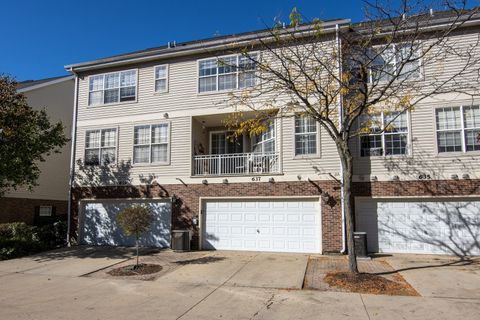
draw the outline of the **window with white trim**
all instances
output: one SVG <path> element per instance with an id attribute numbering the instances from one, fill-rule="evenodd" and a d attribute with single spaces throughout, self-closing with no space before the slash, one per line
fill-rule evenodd
<path id="1" fill-rule="evenodd" d="M 168 90 L 168 65 L 160 65 L 155 67 L 155 92 L 167 92 Z"/>
<path id="2" fill-rule="evenodd" d="M 169 123 L 162 123 L 164 124 L 136 126 L 134 129 L 134 139 L 133 162 L 137 164 L 144 163 L 168 163 L 169 159 Z"/>
<path id="3" fill-rule="evenodd" d="M 275 126 L 272 120 L 267 126 L 266 131 L 257 136 L 252 136 L 252 149 L 254 153 L 260 153 L 264 154 L 269 153 L 275 153 Z"/>
<path id="4" fill-rule="evenodd" d="M 220 91 L 236 89 L 241 89 L 254 86 L 256 83 L 256 77 L 255 73 L 256 69 L 256 65 L 254 61 L 258 55 L 255 54 L 250 54 L 249 56 L 237 55 L 201 60 L 199 62 L 199 77 L 198 84 L 200 93 L 205 92 Z"/>
<path id="5" fill-rule="evenodd" d="M 42 217 L 47 217 L 52 216 L 53 212 L 53 207 L 51 206 L 40 206 L 39 209 L 39 216 Z"/>
<path id="6" fill-rule="evenodd" d="M 295 156 L 309 155 L 313 155 L 317 154 L 317 122 L 313 117 L 305 115 L 295 115 Z"/>
<path id="7" fill-rule="evenodd" d="M 459 107 L 448 107 L 436 109 L 437 141 L 438 153 L 476 151 L 480 150 L 480 106 L 461 106 Z"/>
<path id="8" fill-rule="evenodd" d="M 361 130 L 367 129 L 369 133 L 360 136 L 360 152 L 362 157 L 375 156 L 408 155 L 408 117 L 406 112 L 402 113 L 398 112 L 385 113 L 381 113 L 368 116 L 363 116 L 361 119 Z"/>
<path id="9" fill-rule="evenodd" d="M 116 143 L 117 129 L 112 129 L 90 130 L 86 131 L 85 152 L 85 165 L 106 165 L 110 164 L 115 163 L 116 159 Z"/>
<path id="10" fill-rule="evenodd" d="M 370 54 L 373 60 L 372 65 L 369 71 L 369 78 L 368 80 L 370 83 L 380 81 L 389 81 L 396 76 L 398 80 L 411 79 L 418 79 L 421 75 L 420 69 L 419 46 L 415 44 L 399 43 L 401 44 L 393 44 L 387 47 L 375 47 L 371 49 Z"/>
<path id="11" fill-rule="evenodd" d="M 91 106 L 116 103 L 121 102 L 133 101 L 136 100 L 137 84 L 137 70 L 130 70 L 125 71 L 89 76 L 89 100 L 88 105 Z"/>

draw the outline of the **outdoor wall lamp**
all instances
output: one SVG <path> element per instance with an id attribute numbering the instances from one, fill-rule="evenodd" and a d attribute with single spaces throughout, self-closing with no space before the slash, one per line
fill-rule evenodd
<path id="1" fill-rule="evenodd" d="M 275 181 L 273 177 L 270 177 L 269 180 L 270 183 L 274 183 Z"/>
<path id="2" fill-rule="evenodd" d="M 169 114 L 168 113 L 164 113 L 163 116 L 166 120 L 167 119 L 169 118 Z"/>
<path id="3" fill-rule="evenodd" d="M 378 180 L 377 176 L 372 176 L 371 179 L 371 181 L 377 181 Z"/>
<path id="4" fill-rule="evenodd" d="M 458 175 L 456 174 L 452 174 L 451 177 L 451 179 L 458 180 Z"/>
<path id="5" fill-rule="evenodd" d="M 208 182 L 205 178 L 203 181 L 202 179 L 202 184 L 207 185 L 208 185 Z"/>
<path id="6" fill-rule="evenodd" d="M 462 178 L 465 179 L 470 179 L 470 178 L 469 174 L 466 173 L 462 175 Z"/>
<path id="7" fill-rule="evenodd" d="M 178 202 L 178 198 L 174 193 L 171 198 L 171 200 L 172 204 L 176 204 L 177 200 Z"/>
<path id="8" fill-rule="evenodd" d="M 222 180 L 223 184 L 228 184 L 228 179 L 224 178 L 226 179 L 223 179 L 223 182 Z"/>
<path id="9" fill-rule="evenodd" d="M 399 176 L 397 175 L 395 175 L 392 177 L 392 181 L 399 181 Z"/>

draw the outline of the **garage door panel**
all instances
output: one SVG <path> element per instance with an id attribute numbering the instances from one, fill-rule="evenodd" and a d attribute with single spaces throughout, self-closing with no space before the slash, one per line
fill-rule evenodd
<path id="1" fill-rule="evenodd" d="M 356 221 L 357 230 L 367 232 L 368 250 L 374 252 L 403 253 L 445 253 L 463 255 L 476 255 L 480 254 L 478 242 L 480 238 L 480 202 L 477 198 L 470 201 L 446 200 L 431 200 L 427 201 L 403 200 L 396 201 L 386 200 L 361 199 L 356 201 L 356 210 L 357 214 Z"/>
<path id="2" fill-rule="evenodd" d="M 131 246 L 135 245 L 135 238 L 132 236 L 126 236 L 120 227 L 117 223 L 116 219 L 119 212 L 127 207 L 134 205 L 145 205 L 151 209 L 154 219 L 149 231 L 140 239 L 141 246 L 164 247 L 170 247 L 171 207 L 169 202 L 162 201 L 157 202 L 129 201 L 107 201 L 83 202 L 81 204 L 79 226 L 79 242 L 82 244 L 94 245 Z"/>
<path id="3" fill-rule="evenodd" d="M 247 200 L 243 201 L 237 200 L 220 200 L 216 201 L 210 200 L 205 205 L 204 227 L 206 231 L 203 242 L 203 247 L 207 249 L 221 249 L 293 252 L 320 252 L 320 208 L 317 200 L 300 201 L 296 200 L 287 201 L 283 200 Z M 229 226 L 228 234 L 219 232 L 219 227 Z M 227 215 L 229 219 L 221 220 L 217 218 L 221 215 Z M 217 203 L 223 202 L 222 209 Z"/>

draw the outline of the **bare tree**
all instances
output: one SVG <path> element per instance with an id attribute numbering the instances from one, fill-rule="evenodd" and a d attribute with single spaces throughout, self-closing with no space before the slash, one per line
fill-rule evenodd
<path id="1" fill-rule="evenodd" d="M 479 32 L 468 28 L 471 22 L 480 17 L 477 8 L 467 9 L 466 1 L 435 1 L 433 6 L 421 1 L 402 0 L 399 7 L 392 7 L 388 1 L 365 2 L 365 20 L 361 23 L 336 25 L 318 20 L 305 22 L 296 9 L 291 12 L 289 25 L 279 24 L 258 34 L 258 38 L 247 47 L 242 47 L 239 62 L 233 67 L 238 68 L 244 81 L 254 71 L 256 75 L 255 84 L 228 96 L 227 104 L 235 108 L 236 112 L 226 120 L 226 126 L 235 130 L 235 135 L 258 134 L 266 130 L 268 123 L 279 117 L 307 116 L 313 118 L 335 143 L 342 169 L 341 181 L 343 206 L 345 211 L 346 235 L 350 272 L 358 273 L 353 241 L 354 223 L 354 213 L 352 205 L 352 183 L 353 173 L 352 138 L 374 132 L 394 131 L 401 123 L 405 112 L 414 110 L 415 106 L 432 98 L 455 94 L 471 97 L 479 94 L 480 59 Z M 255 118 L 244 117 L 247 110 L 255 112 Z M 219 58 L 217 63 L 228 65 L 229 61 Z M 365 144 L 374 143 L 366 139 Z"/>

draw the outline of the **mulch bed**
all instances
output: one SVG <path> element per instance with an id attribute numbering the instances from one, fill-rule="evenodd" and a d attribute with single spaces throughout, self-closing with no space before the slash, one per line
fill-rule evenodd
<path id="1" fill-rule="evenodd" d="M 160 265 L 156 264 L 139 264 L 138 266 L 134 265 L 132 265 L 122 266 L 109 271 L 108 274 L 114 276 L 131 276 L 148 275 L 156 273 L 162 270 L 164 268 Z"/>
<path id="2" fill-rule="evenodd" d="M 379 275 L 364 273 L 354 274 L 347 272 L 333 272 L 325 274 L 324 281 L 333 287 L 341 288 L 351 292 L 370 294 L 396 295 L 411 296 L 418 296 L 418 293 L 409 284 L 405 282 L 401 276 L 397 275 L 397 281 L 393 281 L 385 278 Z M 398 279 L 399 276 L 402 279 Z"/>
<path id="3" fill-rule="evenodd" d="M 342 292 L 350 292 L 372 294 L 415 296 L 419 295 L 413 287 L 397 272 L 385 261 L 381 259 L 357 259 L 360 274 L 355 275 L 349 272 L 348 263 L 348 259 L 344 256 L 312 256 L 309 260 L 305 276 L 303 288 L 314 290 Z"/>

